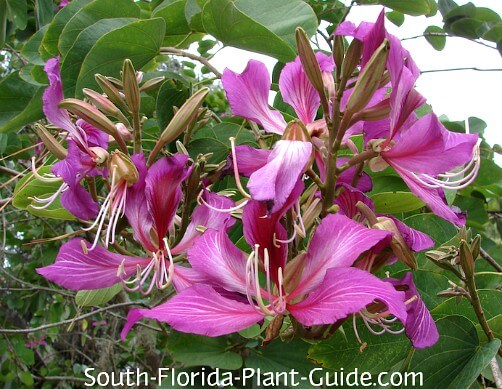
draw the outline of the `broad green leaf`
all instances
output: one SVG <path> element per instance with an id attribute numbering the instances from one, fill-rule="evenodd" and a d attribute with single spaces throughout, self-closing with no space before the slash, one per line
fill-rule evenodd
<path id="1" fill-rule="evenodd" d="M 214 338 L 176 332 L 172 332 L 168 339 L 168 349 L 173 359 L 184 364 L 184 367 L 199 366 L 208 366 L 231 370 L 239 369 L 242 365 L 242 357 L 235 352 L 229 350 L 229 340 L 225 337 L 216 337 Z"/>
<path id="2" fill-rule="evenodd" d="M 317 19 L 314 12 L 310 6 L 301 0 L 276 0 L 272 1 L 266 0 L 208 0 L 203 9 L 202 19 L 205 30 L 227 45 L 268 55 L 285 62 L 293 60 L 296 56 L 295 31 L 296 27 L 302 27 L 309 36 L 314 34 L 317 27 Z"/>
<path id="3" fill-rule="evenodd" d="M 413 194 L 409 192 L 385 192 L 372 195 L 372 199 L 374 203 L 376 212 L 381 213 L 393 214 L 412 211 L 416 210 L 424 206 L 425 204 Z"/>
<path id="4" fill-rule="evenodd" d="M 156 103 L 157 120 L 158 126 L 163 131 L 174 116 L 174 107 L 180 108 L 190 95 L 189 88 L 178 84 L 175 85 L 172 81 L 165 81 L 162 85 L 159 90 Z"/>
<path id="5" fill-rule="evenodd" d="M 40 119 L 43 117 L 42 106 L 42 98 L 43 88 L 38 85 L 31 84 L 25 81 L 20 77 L 18 72 L 14 72 L 0 81 L 0 133 L 19 130 L 25 125 Z"/>
<path id="6" fill-rule="evenodd" d="M 373 188 L 370 194 L 375 194 L 392 191 L 390 192 L 406 191 L 407 187 L 403 180 L 399 176 L 395 175 L 382 175 L 378 176 L 372 176 Z"/>
<path id="7" fill-rule="evenodd" d="M 40 46 L 42 41 L 42 39 L 48 28 L 48 26 L 45 26 L 39 30 L 34 34 L 30 38 L 25 44 L 21 51 L 21 55 L 31 63 L 37 65 L 44 65 L 45 61 L 41 57 L 39 51 Z"/>
<path id="8" fill-rule="evenodd" d="M 45 209 L 36 209 L 31 206 L 32 204 L 36 204 L 32 197 L 37 197 L 44 198 L 55 193 L 61 185 L 61 182 L 43 182 L 35 178 L 32 173 L 29 173 L 20 180 L 16 185 L 14 192 L 12 205 L 16 208 L 26 210 L 34 215 L 43 217 L 66 220 L 72 220 L 76 218 L 60 205 L 59 198 L 54 201 L 50 206 Z M 43 167 L 39 169 L 39 174 L 43 175 L 50 172 L 50 167 Z"/>
<path id="9" fill-rule="evenodd" d="M 472 307 L 467 299 L 463 298 L 460 302 L 457 302 L 456 298 L 452 297 L 442 303 L 432 310 L 431 309 L 431 314 L 436 318 L 452 315 L 462 315 L 469 319 L 474 323 L 478 322 L 477 318 Z M 502 291 L 487 289 L 478 290 L 481 305 L 488 321 L 500 314 L 500 308 L 502 305 Z"/>
<path id="10" fill-rule="evenodd" d="M 424 388 L 467 388 L 472 384 L 489 362 L 496 354 L 500 343 L 498 339 L 480 348 L 477 332 L 472 323 L 463 316 L 449 316 L 437 321 L 437 325 L 440 337 L 437 343 L 432 347 L 414 351 L 409 370 L 415 372 L 423 372 Z"/>
<path id="11" fill-rule="evenodd" d="M 483 22 L 473 18 L 464 18 L 459 20 L 452 23 L 449 29 L 456 35 L 467 38 L 474 39 L 478 38 L 478 29 L 483 26 Z"/>
<path id="12" fill-rule="evenodd" d="M 467 225 L 475 228 L 482 229 L 484 224 L 488 222 L 488 214 L 485 209 L 485 203 L 482 199 L 474 197 L 461 196 L 457 196 L 455 200 L 454 205 L 458 207 L 462 210 L 467 212 Z"/>
<path id="13" fill-rule="evenodd" d="M 411 343 L 405 335 L 398 335 L 387 333 L 380 335 L 374 335 L 369 331 L 359 318 L 357 325 L 357 329 L 360 339 L 367 344 L 361 352 L 361 345 L 355 335 L 351 319 L 344 326 L 344 332 L 339 330 L 333 336 L 326 340 L 314 344 L 309 350 L 308 357 L 318 363 L 325 368 L 338 370 L 342 368 L 346 371 L 350 371 L 356 368 L 361 371 L 366 371 L 373 374 L 383 371 L 389 371 L 392 367 L 405 358 L 411 347 Z"/>
<path id="14" fill-rule="evenodd" d="M 74 43 L 80 33 L 85 29 L 100 20 L 112 18 L 139 18 L 140 11 L 137 5 L 129 0 L 115 0 L 111 2 L 108 0 L 95 0 L 86 5 L 76 12 L 68 22 L 63 29 L 60 36 L 58 46 L 59 52 L 64 56 Z"/>
<path id="15" fill-rule="evenodd" d="M 28 387 L 29 387 L 33 386 L 34 382 L 34 380 L 32 374 L 31 375 L 30 371 L 20 371 L 18 375 L 19 378 L 22 383 Z"/>
<path id="16" fill-rule="evenodd" d="M 163 19 L 159 18 L 140 20 L 133 22 L 112 31 L 100 38 L 87 54 L 82 64 L 78 78 L 75 93 L 78 98 L 82 96 L 82 88 L 86 87 L 93 89 L 97 88 L 97 84 L 94 77 L 96 73 L 112 76 L 118 76 L 123 64 L 124 59 L 129 58 L 132 62 L 135 68 L 139 70 L 143 66 L 151 60 L 158 54 L 164 34 L 165 28 L 165 23 Z"/>
<path id="17" fill-rule="evenodd" d="M 7 9 L 8 15 L 9 20 L 11 20 L 18 30 L 23 30 L 26 28 L 28 19 L 27 8 L 27 0 L 6 0 Z"/>
<path id="18" fill-rule="evenodd" d="M 431 45 L 434 49 L 440 51 L 444 49 L 446 42 L 446 35 L 445 31 L 441 28 L 437 26 L 429 26 L 424 30 L 424 35 L 426 39 Z"/>
<path id="19" fill-rule="evenodd" d="M 202 154 L 213 153 L 208 159 L 208 163 L 219 163 L 225 160 L 230 152 L 230 145 L 229 138 L 233 136 L 236 140 L 236 145 L 248 144 L 249 145 L 255 145 L 255 139 L 248 129 L 233 123 L 220 123 L 213 127 L 205 127 L 198 131 L 191 141 L 188 146 L 188 151 L 193 158 L 196 158 L 198 154 Z"/>
<path id="20" fill-rule="evenodd" d="M 438 0 L 438 7 L 442 16 L 444 17 L 453 9 L 457 7 L 459 5 L 452 0 Z"/>
<path id="21" fill-rule="evenodd" d="M 389 20 L 395 25 L 399 27 L 404 23 L 405 17 L 403 13 L 396 11 L 392 11 L 390 12 L 386 12 L 386 14 L 385 14 L 388 20 Z"/>
<path id="22" fill-rule="evenodd" d="M 23 80 L 31 84 L 46 87 L 48 84 L 48 79 L 42 65 L 35 65 L 29 64 L 24 66 L 20 69 L 19 73 L 19 77 Z"/>
<path id="23" fill-rule="evenodd" d="M 191 29 L 185 16 L 185 12 L 187 0 L 170 0 L 163 3 L 152 12 L 152 17 L 162 17 L 166 23 L 166 30 L 163 45 L 166 46 L 175 46 L 177 45 L 186 39 L 187 35 L 191 33 Z"/>
<path id="24" fill-rule="evenodd" d="M 428 234 L 436 243 L 436 247 L 437 247 L 451 239 L 457 234 L 457 229 L 452 224 L 441 218 L 431 213 L 424 214 L 414 215 L 403 220 L 408 226 Z"/>
<path id="25" fill-rule="evenodd" d="M 202 21 L 202 9 L 205 4 L 208 0 L 186 0 L 185 13 L 185 19 L 187 20 L 188 24 L 193 31 L 201 32 L 205 32 L 204 27 Z"/>
<path id="26" fill-rule="evenodd" d="M 426 270 L 420 270 L 422 269 L 413 272 L 413 281 L 417 288 L 422 299 L 429 310 L 431 310 L 437 306 L 444 302 L 444 298 L 436 296 L 438 293 L 450 287 L 448 279 L 445 275 Z M 408 270 L 391 275 L 394 278 L 402 278 Z"/>
<path id="27" fill-rule="evenodd" d="M 432 12 L 432 8 L 428 0 L 415 0 L 411 1 L 393 0 L 379 0 L 379 3 L 396 11 L 406 14 L 416 16 L 422 15 L 426 15 Z"/>
<path id="28" fill-rule="evenodd" d="M 59 53 L 57 45 L 61 33 L 66 24 L 77 11 L 92 0 L 73 0 L 66 6 L 59 11 L 49 25 L 48 29 L 42 41 L 43 50 L 41 50 L 42 59 L 46 60 L 52 57 L 56 57 Z"/>
<path id="29" fill-rule="evenodd" d="M 105 304 L 109 301 L 123 289 L 121 282 L 114 285 L 106 288 L 94 290 L 84 290 L 78 291 L 75 297 L 75 301 L 77 305 L 81 307 L 86 306 L 100 306 Z"/>
<path id="30" fill-rule="evenodd" d="M 3 46 L 7 38 L 7 9 L 6 0 L 0 0 L 0 47 L 4 47 Z"/>
<path id="31" fill-rule="evenodd" d="M 105 36 L 109 32 L 120 28 L 134 21 L 134 19 L 103 19 L 97 22 L 80 33 L 74 44 L 63 59 L 61 65 L 61 74 L 64 91 L 64 95 L 67 97 L 75 96 L 76 92 L 75 88 L 78 81 L 78 77 L 83 63 L 87 55 L 91 49 L 101 37 Z"/>
<path id="32" fill-rule="evenodd" d="M 483 34 L 482 38 L 493 42 L 497 42 L 502 41 L 502 23 L 500 23 L 492 27 Z"/>
<path id="33" fill-rule="evenodd" d="M 54 4 L 53 0 L 35 0 L 35 9 L 37 24 L 38 28 L 42 28 L 50 23 L 54 15 Z"/>

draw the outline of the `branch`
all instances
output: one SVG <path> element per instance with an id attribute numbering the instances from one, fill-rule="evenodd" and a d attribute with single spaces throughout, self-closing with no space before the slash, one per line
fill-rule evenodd
<path id="1" fill-rule="evenodd" d="M 219 78 L 223 75 L 212 65 L 210 63 L 207 59 L 201 56 L 194 54 L 188 52 L 174 47 L 161 47 L 160 53 L 165 54 L 170 54 L 174 55 L 181 56 L 195 60 L 201 63 L 205 66 L 214 74 Z"/>
<path id="2" fill-rule="evenodd" d="M 117 308 L 134 305 L 142 305 L 146 306 L 146 304 L 139 303 L 135 302 L 126 302 L 124 303 L 119 303 L 111 305 L 106 307 L 100 308 L 88 313 L 79 316 L 71 319 L 64 320 L 59 322 L 53 323 L 48 324 L 37 327 L 24 329 L 0 329 L 0 334 L 8 334 L 29 333 L 36 332 L 51 328 L 68 324 L 73 324 L 74 322 L 79 321 L 92 316 L 98 313 Z"/>
<path id="3" fill-rule="evenodd" d="M 4 166 L 0 166 L 0 172 L 5 173 L 9 175 L 17 177 L 18 176 L 24 176 L 24 174 L 17 171 Z"/>
<path id="4" fill-rule="evenodd" d="M 486 69 L 474 67 L 460 67 L 458 68 L 439 69 L 425 70 L 421 71 L 421 74 L 439 72 L 459 71 L 470 70 L 484 72 L 495 72 L 502 71 L 502 68 L 488 68 Z"/>
<path id="5" fill-rule="evenodd" d="M 446 37 L 461 38 L 466 39 L 474 43 L 493 49 L 498 50 L 497 47 L 492 46 L 481 41 L 476 40 L 474 39 L 452 35 L 445 33 L 439 33 L 429 32 L 431 33 L 426 33 L 401 39 L 401 41 L 410 40 L 428 36 L 435 37 Z"/>
<path id="6" fill-rule="evenodd" d="M 499 264 L 497 262 L 494 258 L 490 256 L 490 255 L 487 251 L 482 248 L 480 248 L 480 254 L 483 259 L 484 259 L 491 265 L 499 272 L 502 272 L 502 266 Z"/>
<path id="7" fill-rule="evenodd" d="M 73 381 L 78 382 L 89 383 L 89 380 L 83 378 L 70 376 L 34 376 L 35 381 L 36 380 L 45 381 Z"/>

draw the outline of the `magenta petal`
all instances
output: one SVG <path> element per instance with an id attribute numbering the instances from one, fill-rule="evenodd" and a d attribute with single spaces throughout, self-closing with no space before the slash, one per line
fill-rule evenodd
<path id="1" fill-rule="evenodd" d="M 271 84 L 269 73 L 264 64 L 255 60 L 250 60 L 244 71 L 240 74 L 234 72 L 228 69 L 224 70 L 221 80 L 231 107 L 233 114 L 261 124 L 267 132 L 282 134 L 287 125 L 279 111 L 269 109 L 268 100 L 269 92 Z"/>
<path id="2" fill-rule="evenodd" d="M 192 268 L 182 266 L 175 264 L 174 266 L 173 285 L 177 292 L 179 293 L 188 288 L 197 284 L 203 283 L 207 283 L 207 278 Z"/>
<path id="3" fill-rule="evenodd" d="M 413 251 L 417 252 L 431 248 L 434 246 L 434 241 L 426 234 L 420 231 L 414 229 L 408 226 L 403 222 L 393 216 L 389 215 L 385 217 L 391 218 L 395 223 L 399 231 L 403 237 L 406 243 Z"/>
<path id="4" fill-rule="evenodd" d="M 84 253 L 82 247 L 82 241 L 89 248 L 90 244 L 84 240 L 79 238 L 75 238 L 64 244 L 60 249 L 58 255 L 54 264 L 42 268 L 38 268 L 37 272 L 49 280 L 65 288 L 75 290 L 87 290 L 104 288 L 115 284 L 135 274 L 137 270 L 137 265 L 143 266 L 149 262 L 150 258 L 145 258 L 126 256 L 110 252 L 98 245 L 91 251 Z M 117 275 L 119 268 L 122 264 L 122 278 Z"/>
<path id="5" fill-rule="evenodd" d="M 180 201 L 182 197 L 181 182 L 186 179 L 188 170 L 185 166 L 188 159 L 187 155 L 175 154 L 174 156 L 163 158 L 155 162 L 149 169 L 145 180 L 146 186 L 146 195 L 148 207 L 153 219 L 159 243 L 164 238 L 171 224 Z"/>
<path id="6" fill-rule="evenodd" d="M 334 202 L 340 207 L 338 213 L 346 216 L 351 219 L 358 217 L 360 221 L 366 218 L 361 214 L 360 210 L 355 205 L 360 201 L 366 205 L 372 210 L 374 210 L 374 205 L 372 200 L 359 190 L 349 185 L 343 183 L 340 185 L 344 188 Z"/>
<path id="7" fill-rule="evenodd" d="M 237 165 L 239 174 L 243 176 L 248 177 L 257 170 L 263 167 L 267 162 L 271 151 L 263 149 L 258 149 L 245 145 L 235 146 L 235 153 L 237 161 Z M 229 174 L 233 174 L 234 163 L 232 154 L 230 154 L 225 169 Z"/>
<path id="8" fill-rule="evenodd" d="M 308 249 L 305 265 L 299 284 L 292 293 L 296 298 L 317 288 L 322 281 L 328 269 L 335 267 L 338 268 L 351 266 L 358 257 L 365 251 L 371 248 L 384 239 L 385 239 L 391 234 L 385 231 L 369 229 L 343 215 L 336 214 L 325 217 L 315 232 Z"/>
<path id="9" fill-rule="evenodd" d="M 197 227 L 201 226 L 209 229 L 225 231 L 232 227 L 235 221 L 231 216 L 230 213 L 216 211 L 208 207 L 204 204 L 201 204 L 196 207 L 191 216 L 191 220 L 182 239 L 171 251 L 174 255 L 186 252 L 200 236 L 200 234 L 197 230 Z M 215 193 L 209 192 L 204 192 L 204 200 L 213 207 L 219 209 L 228 209 L 235 206 L 234 202 L 229 198 L 225 196 L 221 196 Z"/>
<path id="10" fill-rule="evenodd" d="M 165 303 L 149 310 L 145 309 L 134 309 L 129 312 L 126 324 L 121 334 L 123 340 L 135 323 L 142 318 L 149 318 L 168 323 L 173 328 L 178 331 L 214 337 L 240 331 L 263 319 L 264 315 L 256 312 L 252 306 L 222 296 L 211 287 L 207 285 L 196 285 L 183 291 Z"/>
<path id="11" fill-rule="evenodd" d="M 312 151 L 312 144 L 309 142 L 282 140 L 276 143 L 266 165 L 252 174 L 247 185 L 254 200 L 263 201 L 273 201 L 274 205 L 272 212 L 279 210 L 287 200 L 310 159 Z"/>
<path id="12" fill-rule="evenodd" d="M 353 180 L 355 175 L 357 171 L 357 166 L 354 165 L 340 174 L 338 178 L 337 184 L 345 184 L 352 185 Z M 369 175 L 363 171 L 364 172 L 360 172 L 360 176 L 357 183 L 357 189 L 363 192 L 368 192 L 372 190 L 373 184 L 371 179 Z M 341 166 L 350 159 L 346 157 L 339 157 L 336 162 L 338 167 Z"/>
<path id="13" fill-rule="evenodd" d="M 294 62 L 290 62 L 286 64 L 281 73 L 279 80 L 279 87 L 284 101 L 293 107 L 299 119 L 305 124 L 311 123 L 314 119 L 320 104 L 320 98 L 318 93 L 307 78 L 298 56 Z"/>
<path id="14" fill-rule="evenodd" d="M 60 198 L 60 202 L 63 207 L 79 219 L 85 220 L 89 220 L 95 217 L 98 213 L 99 207 L 92 197 L 82 185 L 77 183 L 73 188 L 69 188 L 63 192 Z"/>
<path id="15" fill-rule="evenodd" d="M 332 268 L 327 271 L 325 276 L 317 289 L 304 300 L 294 304 L 288 304 L 288 311 L 302 324 L 308 326 L 333 323 L 359 311 L 375 300 L 386 304 L 388 310 L 401 321 L 405 322 L 407 317 L 404 293 L 397 291 L 388 283 L 365 271 L 354 268 Z"/>
<path id="16" fill-rule="evenodd" d="M 145 206 L 147 204 L 146 195 L 146 182 L 147 170 L 145 158 L 143 154 L 133 154 L 132 160 L 138 171 L 138 181 L 127 190 L 127 205 L 125 211 L 126 218 L 132 228 L 135 240 L 142 244 L 145 249 L 151 252 L 157 251 L 158 247 L 158 243 L 152 243 L 151 231 L 153 222 L 150 212 L 146 211 Z"/>
<path id="17" fill-rule="evenodd" d="M 81 129 L 86 136 L 87 144 L 92 147 L 94 146 L 101 147 L 107 149 L 109 142 L 110 136 L 107 134 L 81 119 L 78 119 L 76 122 L 77 127 Z"/>
<path id="18" fill-rule="evenodd" d="M 394 285 L 406 285 L 409 289 L 405 291 L 405 296 L 406 300 L 416 297 L 417 299 L 407 305 L 407 317 L 404 323 L 406 335 L 410 338 L 415 348 L 422 348 L 429 347 L 435 344 L 439 338 L 439 334 L 435 323 L 429 311 L 420 296 L 414 284 L 412 277 L 412 273 L 408 272 L 403 278 L 402 280 L 388 279 L 388 281 Z"/>
<path id="19" fill-rule="evenodd" d="M 229 291 L 246 293 L 246 259 L 244 255 L 230 240 L 225 230 L 216 231 L 208 229 L 204 233 L 195 243 L 188 252 L 188 259 L 193 269 L 202 274 L 216 286 L 220 286 Z"/>

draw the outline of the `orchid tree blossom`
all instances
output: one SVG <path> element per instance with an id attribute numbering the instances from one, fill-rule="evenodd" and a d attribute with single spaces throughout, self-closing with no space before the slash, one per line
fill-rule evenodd
<path id="1" fill-rule="evenodd" d="M 192 267 L 205 281 L 187 288 L 167 302 L 152 309 L 133 309 L 128 316 L 128 321 L 122 332 L 123 339 L 133 325 L 143 317 L 166 322 L 179 331 L 209 336 L 218 336 L 238 331 L 263 320 L 266 316 L 289 315 L 305 326 L 330 324 L 354 314 L 370 316 L 375 324 L 382 323 L 380 319 L 392 315 L 403 323 L 407 322 L 406 295 L 386 282 L 365 271 L 351 267 L 360 254 L 387 238 L 388 232 L 368 229 L 342 215 L 328 215 L 321 223 L 313 236 L 307 251 L 287 264 L 284 269 L 279 267 L 277 276 L 272 275 L 268 250 L 264 250 L 264 258 L 260 257 L 258 244 L 248 256 L 234 246 L 224 231 L 207 230 L 188 252 L 188 258 Z M 376 301 L 385 307 L 382 313 L 370 313 Z M 260 268 L 264 271 L 264 284 L 260 285 Z M 386 323 L 384 329 L 392 331 Z"/>
<path id="2" fill-rule="evenodd" d="M 180 281 L 173 280 L 177 275 L 172 255 L 185 253 L 199 236 L 198 227 L 222 229 L 228 228 L 234 223 L 229 215 L 215 212 L 203 205 L 198 206 L 194 211 L 191 222 L 179 244 L 171 249 L 166 236 L 172 227 L 175 214 L 182 197 L 181 185 L 191 170 L 186 167 L 187 155 L 177 155 L 160 159 L 147 169 L 144 156 L 136 153 L 132 158 L 139 175 L 136 183 L 129 188 L 125 215 L 133 231 L 134 237 L 150 255 L 146 257 L 136 257 L 113 253 L 98 245 L 91 250 L 91 244 L 79 238 L 72 239 L 61 247 L 54 264 L 36 270 L 49 280 L 69 289 L 77 290 L 98 289 L 122 282 L 126 290 L 137 291 L 147 295 L 154 287 L 165 289 L 173 282 L 182 283 L 187 273 L 181 268 Z M 206 202 L 216 207 L 228 207 L 234 205 L 231 199 L 208 192 Z M 127 279 L 136 276 L 131 280 Z"/>
<path id="3" fill-rule="evenodd" d="M 50 198 L 34 198 L 40 205 L 32 206 L 37 209 L 44 209 L 51 205 L 60 193 L 62 206 L 80 219 L 88 220 L 97 215 L 99 208 L 97 204 L 81 184 L 82 179 L 99 175 L 106 175 L 107 171 L 104 165 L 108 157 L 107 149 L 109 136 L 83 120 L 79 119 L 73 123 L 68 112 L 57 105 L 64 99 L 60 72 L 59 57 L 48 60 L 44 68 L 50 83 L 43 95 L 43 110 L 48 120 L 59 127 L 68 132 L 68 153 L 65 159 L 53 165 L 52 172 L 55 177 L 40 177 L 33 165 L 33 172 L 36 177 L 44 181 L 62 181 L 60 188 Z"/>

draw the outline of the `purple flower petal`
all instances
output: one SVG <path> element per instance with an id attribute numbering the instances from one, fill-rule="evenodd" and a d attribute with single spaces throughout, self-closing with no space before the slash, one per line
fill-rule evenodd
<path id="1" fill-rule="evenodd" d="M 312 151 L 312 144 L 308 142 L 281 140 L 276 143 L 266 165 L 251 175 L 247 185 L 250 191 L 252 198 L 256 200 L 274 202 L 272 212 L 279 210 L 284 204 L 292 192 L 296 184 L 310 159 Z"/>
<path id="2" fill-rule="evenodd" d="M 357 167 L 358 166 L 354 165 L 340 174 L 338 178 L 337 184 L 345 184 L 352 185 L 355 173 L 357 172 Z M 368 192 L 372 190 L 373 184 L 371 179 L 369 175 L 364 172 L 360 172 L 361 175 L 357 183 L 357 189 L 363 192 Z M 350 159 L 345 157 L 337 158 L 337 166 L 339 167 L 346 163 Z"/>
<path id="3" fill-rule="evenodd" d="M 405 323 L 407 315 L 404 297 L 404 293 L 396 291 L 392 286 L 368 272 L 354 268 L 333 268 L 328 270 L 319 287 L 304 300 L 294 304 L 288 304 L 288 311 L 302 324 L 308 326 L 333 323 L 350 315 L 358 312 L 369 304 L 376 300 L 385 304 L 390 312 Z"/>
<path id="4" fill-rule="evenodd" d="M 250 60 L 244 71 L 240 75 L 228 69 L 225 69 L 222 76 L 222 83 L 227 95 L 233 114 L 261 124 L 267 132 L 282 134 L 287 125 L 279 111 L 269 109 L 268 99 L 271 83 L 269 74 L 264 64 L 255 60 Z"/>
<path id="5" fill-rule="evenodd" d="M 86 220 L 93 219 L 98 213 L 99 207 L 92 197 L 82 185 L 77 183 L 77 184 L 63 192 L 60 198 L 60 202 L 63 207 L 79 219 Z"/>
<path id="6" fill-rule="evenodd" d="M 385 279 L 395 286 L 400 285 L 404 285 L 409 288 L 405 291 L 405 299 L 408 300 L 416 296 L 417 300 L 410 303 L 406 306 L 407 310 L 407 317 L 404 323 L 406 335 L 410 338 L 415 348 L 422 348 L 429 347 L 435 344 L 439 338 L 439 334 L 435 323 L 429 311 L 420 297 L 412 278 L 412 273 L 408 272 L 403 278 L 402 280 L 390 279 Z"/>
<path id="7" fill-rule="evenodd" d="M 352 187 L 352 186 L 342 183 L 341 185 L 344 189 L 335 200 L 335 204 L 339 205 L 340 208 L 338 213 L 346 216 L 351 219 L 358 217 L 360 222 L 364 217 L 356 206 L 357 202 L 361 201 L 371 209 L 374 210 L 374 205 L 372 200 L 359 190 Z"/>
<path id="8" fill-rule="evenodd" d="M 391 218 L 395 223 L 406 243 L 414 252 L 417 252 L 431 248 L 434 246 L 434 241 L 426 234 L 420 231 L 414 229 L 408 226 L 403 222 L 393 216 L 389 215 L 387 217 Z"/>
<path id="9" fill-rule="evenodd" d="M 207 207 L 204 203 L 196 207 L 191 216 L 191 221 L 186 230 L 182 239 L 171 251 L 173 255 L 180 254 L 186 252 L 201 235 L 196 228 L 200 226 L 218 231 L 221 230 L 227 231 L 236 222 L 229 213 L 216 211 Z M 204 200 L 213 207 L 219 209 L 228 209 L 235 206 L 234 202 L 229 198 L 225 196 L 221 196 L 215 193 L 209 192 L 204 192 Z"/>
<path id="10" fill-rule="evenodd" d="M 85 121 L 79 118 L 76 122 L 77 127 L 80 128 L 85 135 L 87 140 L 88 145 L 91 147 L 97 146 L 102 148 L 107 149 L 109 141 L 109 135 L 98 129 Z"/>
<path id="11" fill-rule="evenodd" d="M 188 252 L 188 259 L 194 270 L 205 276 L 208 281 L 215 286 L 220 286 L 229 291 L 246 293 L 246 259 L 244 255 L 230 240 L 225 230 L 215 231 L 208 228 L 204 233 L 195 243 Z"/>
<path id="12" fill-rule="evenodd" d="M 182 197 L 181 182 L 186 179 L 188 171 L 185 165 L 188 158 L 186 155 L 176 154 L 172 156 L 163 158 L 155 162 L 149 169 L 145 180 L 146 186 L 146 195 L 149 212 L 152 216 L 159 244 L 166 234 L 171 224 L 180 201 Z"/>
<path id="13" fill-rule="evenodd" d="M 384 231 L 369 229 L 343 215 L 336 214 L 325 217 L 315 232 L 308 249 L 305 265 L 299 284 L 291 294 L 291 296 L 298 297 L 311 291 L 318 287 L 322 281 L 328 269 L 351 266 L 358 257 L 365 251 L 371 248 L 384 239 L 389 237 L 390 233 Z"/>
<path id="14" fill-rule="evenodd" d="M 281 73 L 279 80 L 279 87 L 284 101 L 293 107 L 299 119 L 305 124 L 311 123 L 314 119 L 320 104 L 320 98 L 318 93 L 307 78 L 298 56 L 294 62 L 290 62 L 286 64 Z"/>
<path id="15" fill-rule="evenodd" d="M 240 331 L 263 319 L 264 315 L 255 311 L 249 304 L 239 302 L 222 296 L 211 287 L 207 285 L 196 285 L 183 291 L 165 303 L 149 310 L 145 309 L 134 309 L 129 312 L 126 324 L 121 334 L 122 340 L 126 337 L 128 332 L 136 322 L 143 318 L 149 318 L 168 323 L 171 327 L 178 331 L 214 337 Z"/>
<path id="16" fill-rule="evenodd" d="M 100 246 L 96 246 L 94 250 L 84 253 L 82 247 L 82 241 L 87 247 L 91 246 L 84 240 L 79 238 L 75 238 L 64 244 L 60 249 L 58 255 L 54 264 L 42 268 L 38 268 L 37 272 L 49 280 L 65 288 L 75 290 L 87 290 L 104 288 L 115 284 L 121 282 L 123 278 L 127 278 L 136 273 L 137 265 L 143 266 L 149 262 L 150 258 L 145 258 L 126 256 L 110 252 Z M 120 266 L 122 266 L 123 274 L 121 278 L 117 275 Z"/>
<path id="17" fill-rule="evenodd" d="M 186 267 L 175 264 L 174 266 L 173 285 L 177 292 L 179 293 L 188 288 L 193 286 L 197 284 L 207 283 L 207 278 L 203 275 L 190 267 Z"/>
<path id="18" fill-rule="evenodd" d="M 245 145 L 235 146 L 235 152 L 237 160 L 237 165 L 239 174 L 243 176 L 248 177 L 257 170 L 261 168 L 266 165 L 271 151 L 263 149 L 257 149 L 250 146 Z M 228 158 L 227 165 L 225 168 L 225 171 L 233 174 L 234 163 L 232 154 L 230 154 Z"/>

